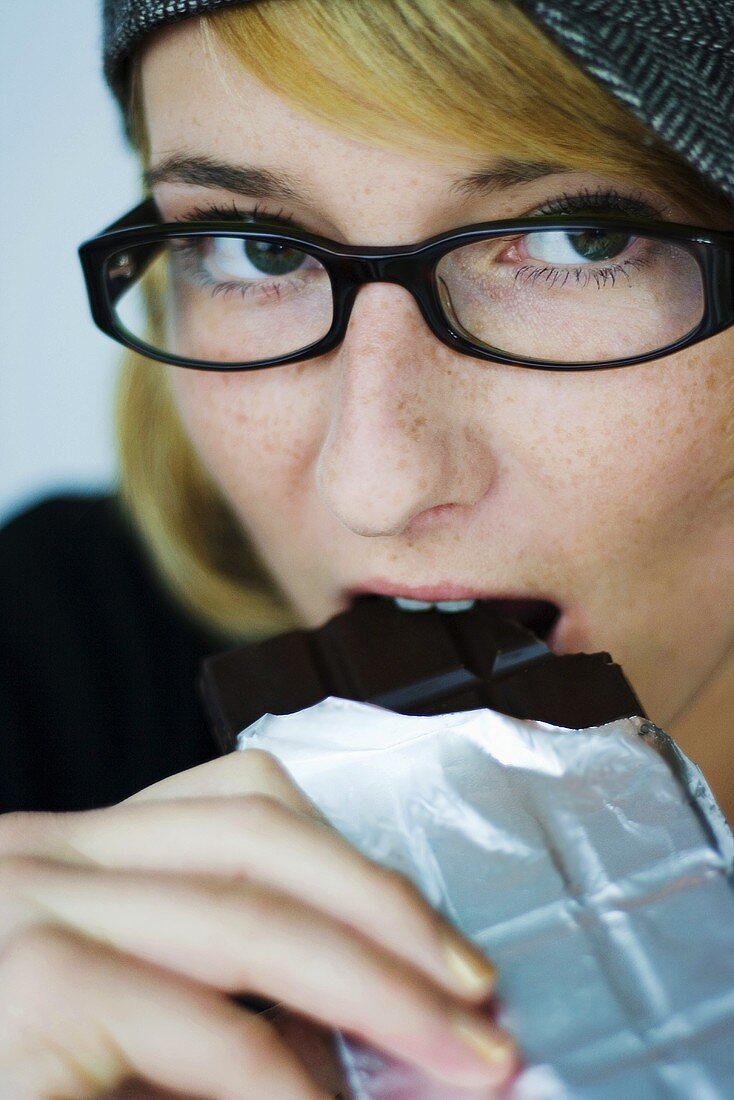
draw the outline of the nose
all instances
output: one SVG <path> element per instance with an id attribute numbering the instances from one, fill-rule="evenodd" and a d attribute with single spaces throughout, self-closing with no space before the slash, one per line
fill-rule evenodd
<path id="1" fill-rule="evenodd" d="M 329 417 L 316 465 L 317 489 L 328 508 L 348 528 L 359 535 L 375 537 L 409 533 L 420 517 L 439 507 L 474 504 L 486 494 L 492 484 L 496 464 L 485 425 L 481 423 L 476 398 L 480 372 L 485 375 L 487 365 L 450 352 L 430 331 L 409 291 L 394 284 L 370 283 L 359 289 L 344 341 L 334 355 Z"/>

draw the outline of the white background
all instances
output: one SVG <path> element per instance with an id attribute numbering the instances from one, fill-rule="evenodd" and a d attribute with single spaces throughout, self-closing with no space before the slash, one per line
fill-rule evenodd
<path id="1" fill-rule="evenodd" d="M 118 109 L 101 76 L 101 0 L 23 0 L 4 6 L 0 39 L 0 146 L 2 150 L 0 246 L 0 522 L 29 503 L 53 491 L 96 489 L 110 484 L 114 476 L 112 437 L 112 391 L 122 349 L 95 328 L 90 317 L 76 248 L 81 241 L 95 234 L 140 200 L 138 164 L 124 142 Z"/>

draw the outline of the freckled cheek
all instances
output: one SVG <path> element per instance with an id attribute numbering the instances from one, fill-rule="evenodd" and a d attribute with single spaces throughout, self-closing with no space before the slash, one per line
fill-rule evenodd
<path id="1" fill-rule="evenodd" d="M 651 521 L 662 524 L 657 534 L 684 521 L 707 503 L 734 460 L 734 440 L 730 439 L 729 420 L 733 406 L 731 368 L 691 352 L 676 362 L 650 364 L 650 369 L 580 379 L 571 387 L 566 379 L 555 383 L 557 391 L 524 408 L 526 439 L 532 440 L 525 450 L 525 460 L 554 508 L 564 504 L 576 527 L 598 532 L 622 524 L 648 527 Z"/>
<path id="2" fill-rule="evenodd" d="M 678 522 L 709 503 L 731 468 L 734 455 L 730 430 L 732 403 L 731 366 L 692 348 L 682 360 L 680 371 L 677 362 L 666 378 L 667 385 L 654 387 L 643 393 L 637 417 L 629 421 L 635 432 L 628 444 L 630 493 L 638 490 L 651 509 L 665 510 L 675 508 Z"/>
<path id="3" fill-rule="evenodd" d="M 271 500 L 276 494 L 292 492 L 301 483 L 314 448 L 318 429 L 313 417 L 305 416 L 304 402 L 278 379 L 259 373 L 248 376 L 240 374 L 213 374 L 191 371 L 184 379 L 174 378 L 172 386 L 175 401 L 187 433 L 204 465 L 217 483 L 236 505 L 260 497 Z"/>

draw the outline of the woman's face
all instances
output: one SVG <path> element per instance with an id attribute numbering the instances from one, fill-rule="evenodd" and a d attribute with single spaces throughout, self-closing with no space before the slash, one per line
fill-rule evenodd
<path id="1" fill-rule="evenodd" d="M 317 625 L 348 605 L 356 590 L 441 598 L 464 596 L 546 598 L 562 609 L 551 643 L 556 652 L 607 650 L 622 665 L 652 719 L 667 726 L 734 649 L 734 493 L 721 484 L 734 465 L 734 440 L 727 434 L 734 403 L 734 331 L 727 332 L 674 356 L 629 368 L 567 373 L 526 370 L 480 361 L 453 352 L 430 332 L 409 292 L 393 284 L 371 284 L 360 289 L 343 345 L 315 360 L 251 373 L 217 373 L 169 368 L 175 399 L 194 445 L 283 591 L 308 625 Z M 596 175 L 573 172 L 471 197 L 451 184 L 470 167 L 457 161 L 454 169 L 358 143 L 309 121 L 236 65 L 226 62 L 226 80 L 203 52 L 193 19 L 154 38 L 144 60 L 144 97 L 154 168 L 175 154 L 202 157 L 295 178 L 296 197 L 282 202 L 258 200 L 264 214 L 287 213 L 308 230 L 347 244 L 406 244 L 469 223 L 530 214 L 550 198 L 611 182 Z M 252 210 L 258 197 L 173 179 L 157 183 L 153 192 L 167 222 L 214 203 Z M 688 220 L 685 212 L 652 194 L 674 220 Z"/>

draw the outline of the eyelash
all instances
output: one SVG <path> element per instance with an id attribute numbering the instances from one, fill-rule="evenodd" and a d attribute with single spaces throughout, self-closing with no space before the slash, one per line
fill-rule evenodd
<path id="1" fill-rule="evenodd" d="M 622 194 L 613 188 L 598 187 L 596 191 L 585 190 L 575 193 L 563 192 L 534 210 L 529 216 L 563 214 L 571 216 L 588 212 L 621 214 L 630 217 L 662 217 L 666 208 L 641 197 L 639 192 Z M 277 222 L 295 229 L 302 229 L 295 217 L 281 208 L 278 213 L 268 213 L 258 201 L 250 210 L 241 209 L 234 201 L 228 206 L 215 204 L 205 207 L 196 207 L 174 221 L 180 222 L 221 220 L 226 221 L 253 221 L 260 219 Z"/>
<path id="2" fill-rule="evenodd" d="M 536 214 L 550 215 L 555 214 L 566 214 L 573 215 L 590 212 L 617 213 L 632 217 L 662 217 L 666 208 L 641 197 L 640 191 L 624 195 L 612 188 L 598 187 L 596 191 L 585 190 L 572 194 L 565 192 L 549 201 L 535 211 Z"/>
<path id="3" fill-rule="evenodd" d="M 282 209 L 276 214 L 265 212 L 260 203 L 256 202 L 253 208 L 249 210 L 240 209 L 234 201 L 230 206 L 223 206 L 215 204 L 205 207 L 196 207 L 182 216 L 173 220 L 177 222 L 204 221 L 253 221 L 260 219 L 281 223 L 296 229 L 301 228 L 295 218 L 288 214 Z"/>

